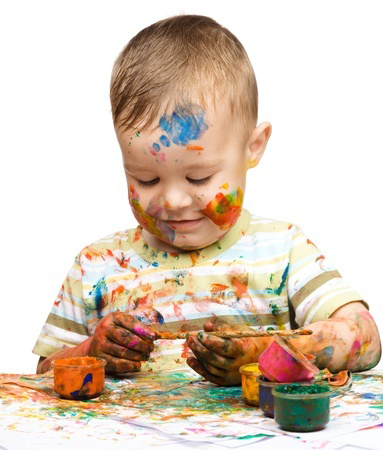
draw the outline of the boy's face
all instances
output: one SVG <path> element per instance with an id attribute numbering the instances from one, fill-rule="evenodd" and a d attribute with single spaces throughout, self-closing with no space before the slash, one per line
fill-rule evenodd
<path id="1" fill-rule="evenodd" d="M 193 114 L 182 108 L 161 117 L 156 131 L 146 131 L 135 134 L 117 130 L 117 135 L 122 151 L 129 192 L 129 199 L 134 215 L 143 228 L 143 235 L 146 242 L 158 249 L 175 252 L 203 248 L 215 242 L 233 227 L 241 212 L 249 157 L 243 137 L 223 120 L 225 114 L 207 113 L 199 106 L 192 105 Z"/>

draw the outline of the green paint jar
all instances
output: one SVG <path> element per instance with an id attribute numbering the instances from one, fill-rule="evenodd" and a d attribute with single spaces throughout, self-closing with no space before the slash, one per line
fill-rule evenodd
<path id="1" fill-rule="evenodd" d="M 315 431 L 323 429 L 330 419 L 330 396 L 331 394 L 329 386 L 321 386 L 317 385 L 305 386 L 294 383 L 292 384 L 280 386 L 273 388 L 272 393 L 274 397 L 274 419 L 282 429 L 289 431 L 300 432 L 306 432 Z"/>

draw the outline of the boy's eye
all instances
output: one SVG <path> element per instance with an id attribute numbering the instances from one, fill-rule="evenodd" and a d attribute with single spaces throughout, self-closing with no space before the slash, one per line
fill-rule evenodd
<path id="1" fill-rule="evenodd" d="M 137 180 L 138 185 L 141 187 L 146 188 L 151 187 L 155 185 L 159 182 L 159 178 L 157 176 L 157 178 L 147 181 Z"/>
<path id="2" fill-rule="evenodd" d="M 192 184 L 202 186 L 200 185 L 204 185 L 208 183 L 212 177 L 213 176 L 209 176 L 202 179 L 191 179 L 193 178 L 186 177 L 187 181 L 191 183 Z"/>

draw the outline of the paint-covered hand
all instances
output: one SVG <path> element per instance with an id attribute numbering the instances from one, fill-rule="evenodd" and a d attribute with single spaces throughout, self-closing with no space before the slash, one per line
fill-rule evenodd
<path id="1" fill-rule="evenodd" d="M 99 357 L 105 359 L 107 363 L 105 368 L 107 373 L 122 373 L 138 371 L 141 366 L 141 361 L 147 361 L 154 348 L 153 340 L 156 336 L 155 331 L 141 323 L 139 320 L 125 313 L 119 312 L 115 312 L 109 314 L 102 319 L 97 326 L 91 341 L 89 351 L 89 355 Z"/>
<path id="2" fill-rule="evenodd" d="M 218 385 L 238 385 L 241 381 L 241 376 L 239 372 L 239 366 L 257 361 L 259 356 L 270 343 L 270 337 L 260 338 L 240 338 L 224 339 L 201 332 L 196 337 L 192 336 L 187 339 L 187 343 L 196 357 L 188 357 L 187 362 L 190 367 L 206 379 Z M 204 324 L 204 331 L 223 331 L 250 330 L 250 327 L 224 324 L 222 325 L 217 325 L 210 321 Z"/>

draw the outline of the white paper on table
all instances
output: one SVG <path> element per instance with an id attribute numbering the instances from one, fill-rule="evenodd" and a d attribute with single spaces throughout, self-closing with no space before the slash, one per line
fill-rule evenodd
<path id="1" fill-rule="evenodd" d="M 310 433 L 299 433 L 282 430 L 277 424 L 271 424 L 263 423 L 258 425 L 260 428 L 278 433 L 283 433 L 291 436 L 300 437 L 304 440 L 308 441 L 321 440 L 325 441 L 340 436 L 360 430 L 364 428 L 375 426 L 383 423 L 383 419 L 381 415 L 369 414 L 362 414 L 357 420 L 354 415 L 352 419 L 345 417 L 330 421 L 323 430 L 317 431 Z M 381 447 L 379 450 L 383 450 L 383 442 Z"/>
<path id="2" fill-rule="evenodd" d="M 351 433 L 340 436 L 333 439 L 333 442 L 342 443 L 348 447 L 351 445 L 355 447 L 364 448 L 371 450 L 382 450 L 383 446 L 383 427 L 381 426 L 379 427 L 366 429 Z"/>

